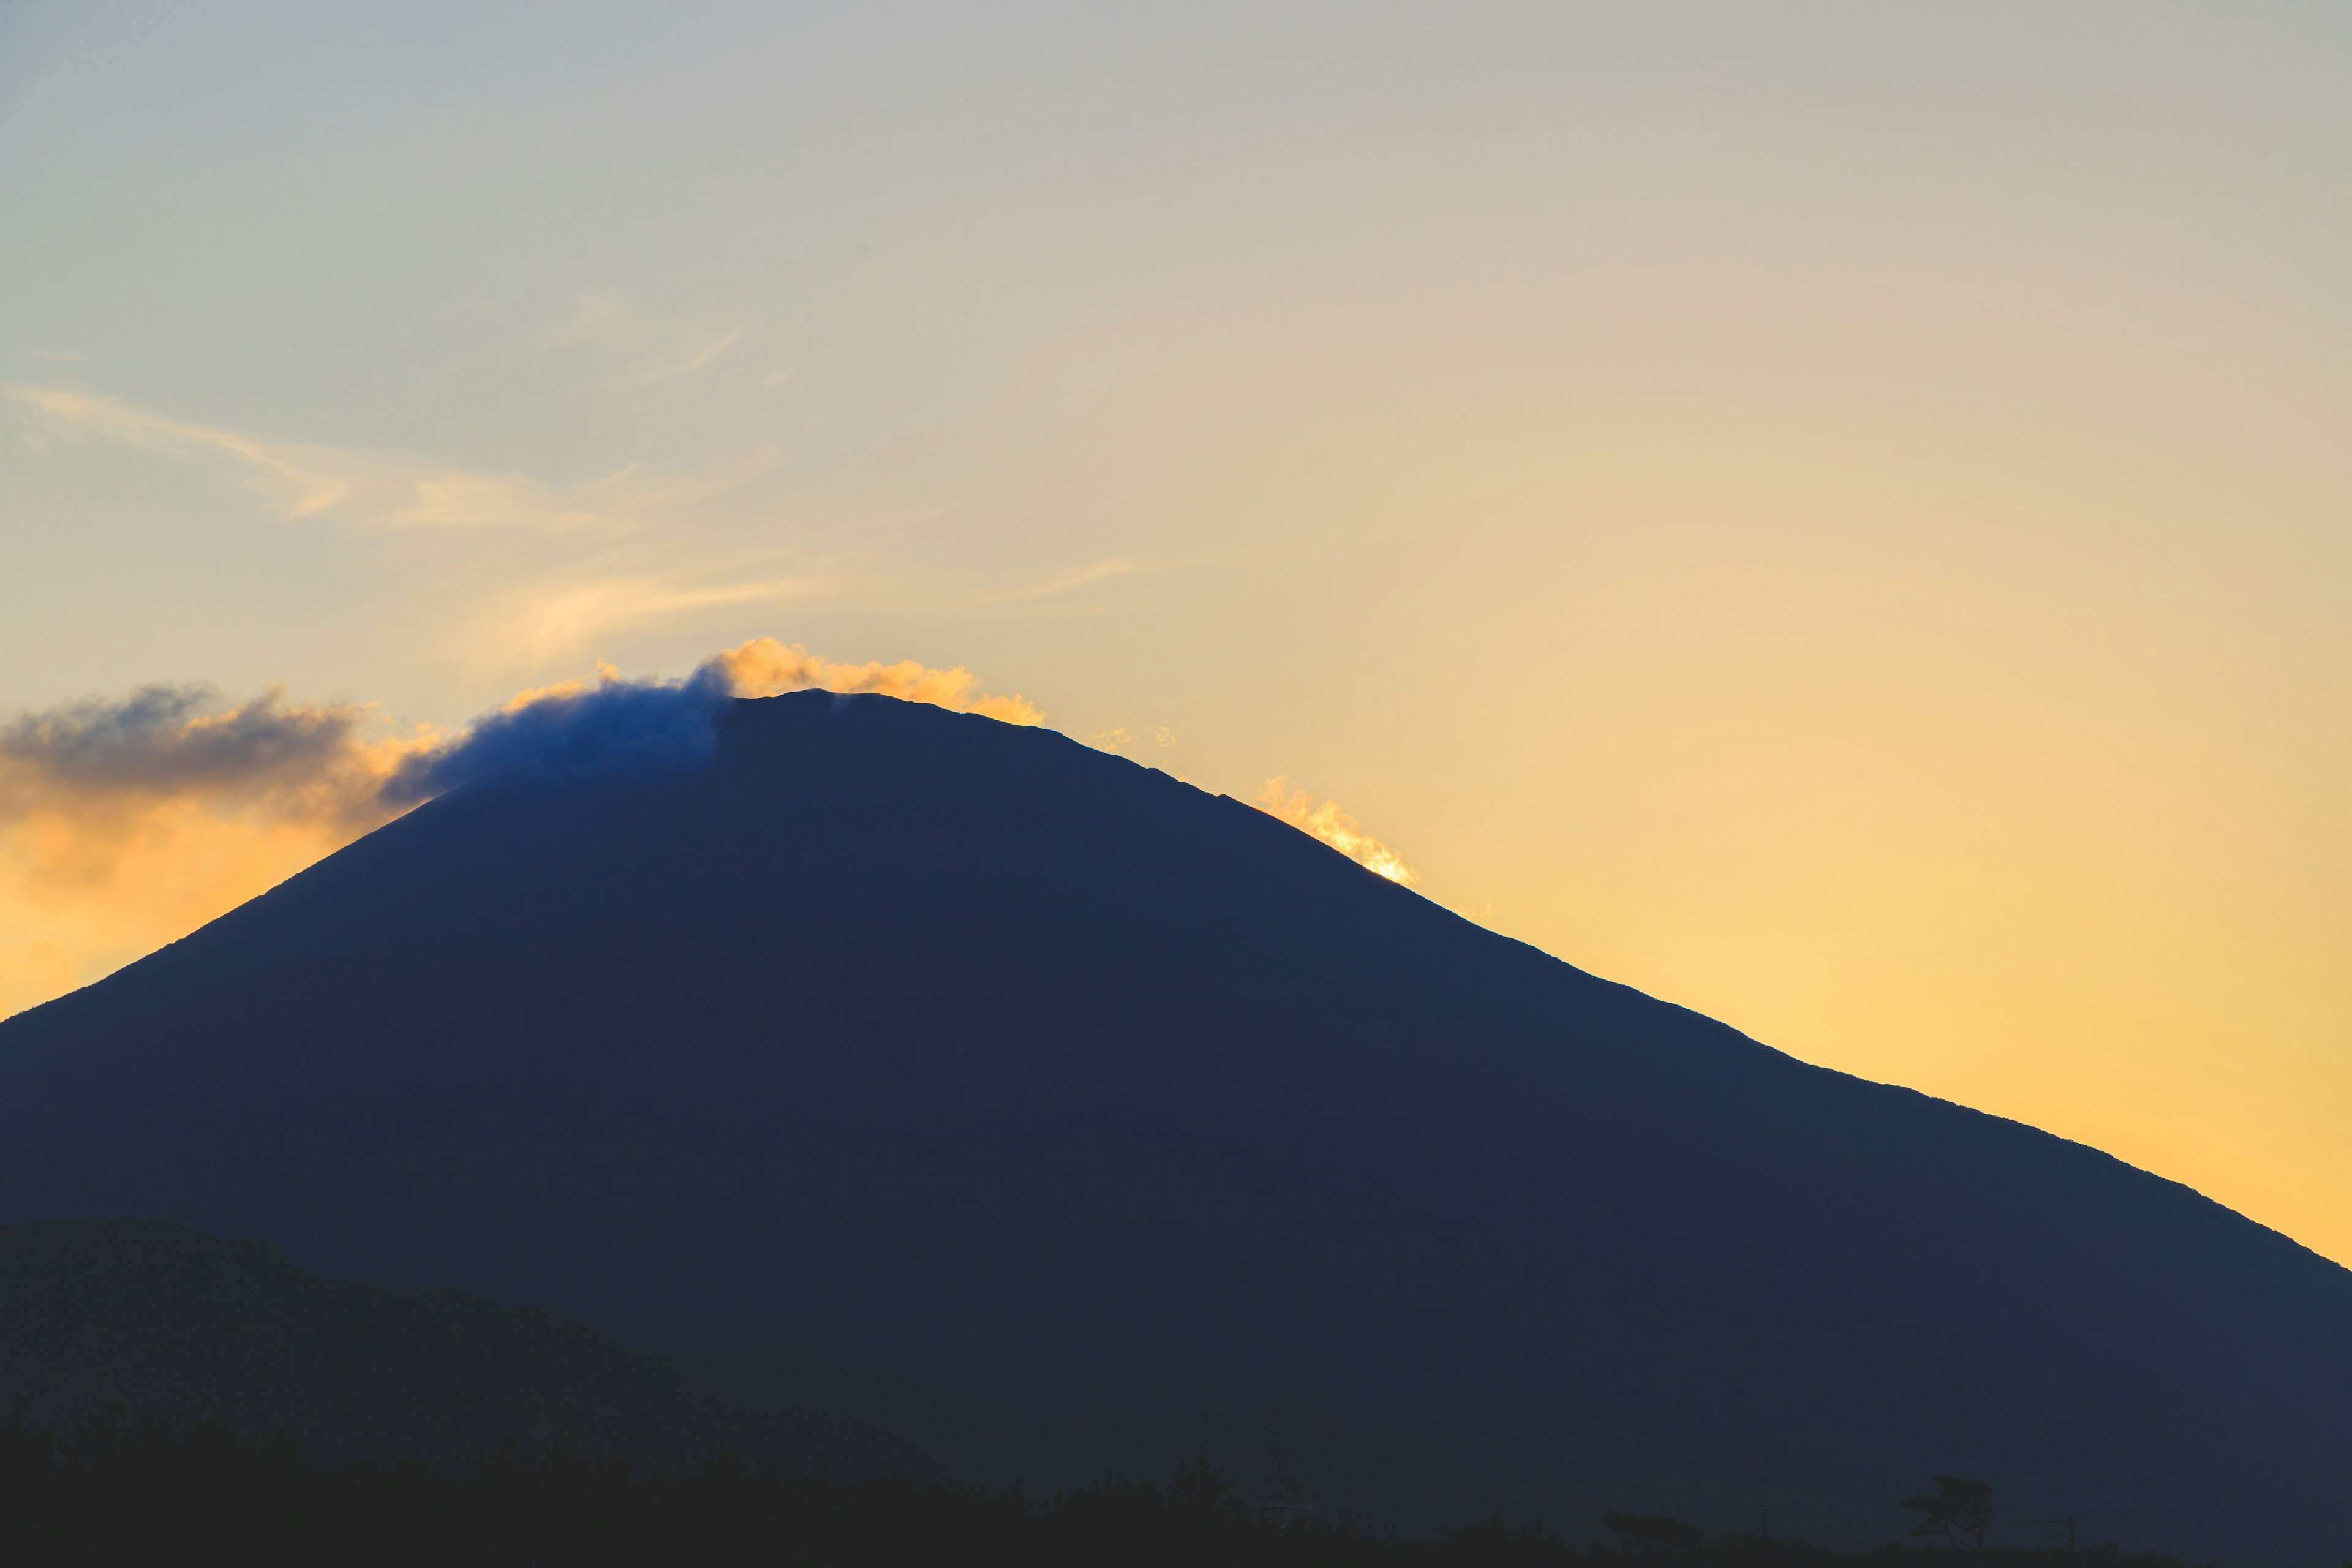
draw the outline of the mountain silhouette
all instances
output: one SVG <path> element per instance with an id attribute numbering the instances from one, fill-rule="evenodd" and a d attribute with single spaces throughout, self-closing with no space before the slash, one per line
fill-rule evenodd
<path id="1" fill-rule="evenodd" d="M 1816 1068 L 1469 923 L 1255 810 L 1053 734 L 887 699 L 808 692 L 715 709 L 710 743 L 661 765 L 525 767 L 466 784 L 104 983 L 0 1024 L 0 1220 L 131 1215 L 267 1238 L 309 1268 L 399 1288 L 441 1285 L 555 1309 L 635 1346 L 699 1359 L 786 1344 L 902 1376 L 1005 1419 L 1150 1423 L 1293 1403 L 1436 1446 L 1530 1508 L 1609 1508 L 1745 1523 L 1759 1502 L 1885 1521 L 1932 1471 L 1991 1480 L 2000 1505 L 1992 1540 L 2050 1514 L 2078 1520 L 2084 1536 L 2255 1561 L 2338 1561 L 2352 1546 L 2352 1274 L 2185 1188 L 2030 1128 Z"/>

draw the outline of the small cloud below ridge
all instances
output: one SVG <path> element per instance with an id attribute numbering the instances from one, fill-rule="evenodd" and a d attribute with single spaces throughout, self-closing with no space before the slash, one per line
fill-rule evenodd
<path id="1" fill-rule="evenodd" d="M 1090 743 L 1099 750 L 1122 754 L 1130 747 L 1141 744 L 1144 738 L 1132 733 L 1123 726 L 1094 734 Z M 1150 735 L 1150 744 L 1162 749 L 1174 747 L 1179 743 L 1171 729 L 1159 725 Z"/>
<path id="2" fill-rule="evenodd" d="M 1418 881 L 1418 874 L 1382 841 L 1362 831 L 1357 819 L 1341 810 L 1335 800 L 1327 800 L 1318 806 L 1307 791 L 1291 789 L 1287 778 L 1278 777 L 1268 780 L 1250 804 L 1319 840 L 1384 878 L 1408 887 Z"/>

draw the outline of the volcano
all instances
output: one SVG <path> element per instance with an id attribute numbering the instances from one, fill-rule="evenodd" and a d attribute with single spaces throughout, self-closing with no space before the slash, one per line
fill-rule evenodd
<path id="1" fill-rule="evenodd" d="M 2033 1129 L 1820 1068 L 1465 921 L 1256 810 L 1052 733 L 882 698 L 805 692 L 714 708 L 709 745 L 658 768 L 526 769 L 461 784 L 194 934 L 92 986 L 0 1025 L 0 1222 L 128 1216 L 262 1240 L 330 1277 L 544 1305 L 635 1347 L 698 1359 L 786 1345 L 904 1377 L 1009 1420 L 1156 1421 L 1292 1402 L 1441 1448 L 1530 1510 L 1631 1509 L 1734 1524 L 1888 1540 L 1932 1471 L 1992 1482 L 1996 1542 L 2039 1542 L 2057 1518 L 2082 1535 L 2252 1562 L 2337 1562 L 2352 1545 L 2352 1274 L 2189 1190 Z"/>

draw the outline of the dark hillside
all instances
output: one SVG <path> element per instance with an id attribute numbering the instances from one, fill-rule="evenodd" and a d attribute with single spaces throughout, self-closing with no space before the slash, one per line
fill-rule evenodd
<path id="1" fill-rule="evenodd" d="M 160 1562 L 234 1562 L 247 1568 L 435 1564 L 521 1568 L 539 1563 L 620 1568 L 687 1563 L 710 1568 L 824 1564 L 828 1568 L 898 1568 L 908 1563 L 976 1568 L 1595 1568 L 1631 1562 L 1625 1550 L 1577 1550 L 1537 1531 L 1490 1521 L 1433 1540 L 1404 1541 L 1315 1526 L 1276 1528 L 1244 1508 L 1213 1472 L 1190 1468 L 1168 1484 L 1094 1488 L 1043 1510 L 1003 1496 L 889 1478 L 842 1481 L 719 1461 L 683 1470 L 651 1469 L 567 1448 L 503 1453 L 466 1472 L 360 1462 L 325 1468 L 301 1464 L 278 1444 L 244 1442 L 226 1430 L 108 1419 L 61 1435 L 0 1420 L 0 1560 L 43 1568 L 144 1568 Z M 1865 1561 L 1790 1542 L 1730 1536 L 1681 1546 L 1671 1556 L 1683 1568 L 1835 1568 Z M 1978 1568 L 2063 1568 L 2072 1553 L 1993 1550 L 1971 1555 Z M 2107 1568 L 2181 1568 L 2170 1558 L 2093 1552 Z M 1690 1527 L 1662 1521 L 1686 1542 Z"/>
<path id="2" fill-rule="evenodd" d="M 1461 921 L 1254 810 L 1050 734 L 880 699 L 804 693 L 729 709 L 709 764 L 660 774 L 485 783 L 461 787 L 110 981 L 0 1025 L 0 1219 L 133 1215 L 266 1238 L 328 1273 L 544 1303 L 636 1344 L 700 1357 L 787 1342 L 908 1377 L 1006 1417 L 1147 1422 L 1297 1402 L 1441 1446 L 1525 1502 L 1745 1520 L 1759 1500 L 1876 1518 L 1936 1469 L 1993 1479 L 2013 1520 L 2069 1515 L 2095 1535 L 2243 1559 L 2336 1563 L 2352 1550 L 2352 1275 L 2190 1192 L 2030 1129 L 1819 1069 Z"/>
<path id="3" fill-rule="evenodd" d="M 651 1352 L 628 1349 L 544 1310 L 499 1306 L 448 1289 L 409 1293 L 314 1278 L 261 1243 L 220 1241 L 173 1224 L 82 1220 L 0 1227 L 0 1402 L 28 1426 L 66 1431 L 114 1406 L 128 1419 L 218 1424 L 251 1440 L 285 1435 L 310 1464 L 421 1459 L 463 1474 L 488 1452 L 559 1447 L 676 1468 L 719 1458 L 844 1479 L 888 1476 L 1024 1496 L 1040 1509 L 1085 1488 L 1166 1482 L 1187 1466 L 1220 1466 L 1246 1489 L 1279 1444 L 1326 1519 L 1393 1535 L 1434 1535 L 1476 1522 L 1511 1506 L 1444 1456 L 1405 1438 L 1360 1434 L 1297 1407 L 1145 1426 L 1073 1423 L 1018 1427 L 887 1374 L 845 1367 L 797 1350 L 765 1351 L 689 1370 Z"/>
<path id="4" fill-rule="evenodd" d="M 533 1447 L 565 1442 L 653 1462 L 688 1463 L 719 1454 L 745 1454 L 806 1469 L 828 1464 L 844 1473 L 921 1472 L 924 1451 L 866 1426 L 779 1404 L 758 1415 L 729 1403 L 663 1357 L 621 1346 L 543 1310 L 499 1306 L 450 1289 L 407 1293 L 313 1278 L 261 1243 L 220 1241 L 175 1226 L 142 1222 L 57 1222 L 0 1228 L 0 1402 L 29 1424 L 66 1429 L 116 1405 L 131 1417 L 220 1423 L 252 1438 L 284 1432 L 310 1460 L 420 1459 L 464 1468 L 486 1450 L 510 1440 Z"/>
<path id="5" fill-rule="evenodd" d="M 1017 1492 L 1039 1507 L 1097 1486 L 1163 1485 L 1181 1471 L 1203 1466 L 1224 1474 L 1240 1500 L 1289 1493 L 1312 1502 L 1315 1521 L 1391 1537 L 1429 1538 L 1523 1510 L 1449 1456 L 1422 1442 L 1391 1434 L 1359 1432 L 1308 1407 L 1294 1405 L 1146 1424 L 1074 1420 L 1000 1423 L 975 1405 L 940 1396 L 883 1373 L 845 1367 L 800 1351 L 768 1351 L 698 1363 L 693 1370 L 708 1387 L 743 1406 L 797 1422 L 816 1421 L 920 1448 L 932 1463 L 927 1473 L 982 1492 Z"/>

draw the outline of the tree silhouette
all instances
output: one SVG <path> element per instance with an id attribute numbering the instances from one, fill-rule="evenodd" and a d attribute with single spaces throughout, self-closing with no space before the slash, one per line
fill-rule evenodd
<path id="1" fill-rule="evenodd" d="M 1640 1544 L 1645 1552 L 1657 1550 L 1687 1550 L 1702 1544 L 1706 1537 L 1699 1529 L 1671 1517 L 1641 1515 L 1620 1510 L 1612 1510 L 1603 1516 L 1608 1528 Z"/>
<path id="2" fill-rule="evenodd" d="M 1225 1469 L 1222 1467 L 1212 1467 L 1205 1458 L 1192 1465 L 1181 1468 L 1176 1472 L 1171 1491 L 1171 1504 L 1178 1509 L 1204 1514 L 1216 1512 L 1227 1505 L 1230 1489 Z"/>
<path id="3" fill-rule="evenodd" d="M 1992 1486 L 1981 1480 L 1937 1474 L 1932 1477 L 1937 1488 L 1937 1496 L 1916 1496 L 1901 1500 L 1901 1507 L 1923 1515 L 1913 1531 L 1914 1535 L 1941 1535 L 1950 1544 L 1967 1543 L 1981 1551 L 1992 1512 Z"/>
<path id="4" fill-rule="evenodd" d="M 1566 1545 L 1536 1523 L 1489 1522 L 1439 1540 L 1391 1540 L 1340 1526 L 1271 1529 L 1225 1497 L 1214 1467 L 1186 1466 L 1175 1485 L 1111 1482 L 1069 1493 L 1046 1510 L 1015 1494 L 959 1489 L 899 1476 L 842 1480 L 717 1457 L 690 1468 L 647 1468 L 574 1444 L 493 1444 L 468 1468 L 358 1461 L 326 1468 L 306 1465 L 285 1440 L 249 1441 L 221 1424 L 186 1426 L 115 1409 L 63 1434 L 0 1414 L 0 1564 L 72 1568 L 226 1562 L 249 1568 L 518 1568 L 533 1562 L 579 1568 L 641 1568 L 649 1563 L 899 1568 L 911 1562 L 969 1568 L 1606 1568 L 1613 1554 Z M 1621 1538 L 1679 1568 L 1862 1568 L 1872 1557 L 1736 1535 L 1713 1541 L 1674 1518 L 1614 1512 L 1606 1521 Z M 2103 1568 L 2183 1568 L 2179 1561 L 2108 1547 L 2095 1554 Z M 1938 1477 L 1947 1496 L 1969 1488 L 1985 1515 L 1990 1487 Z M 2040 1562 L 2040 1554 L 2001 1552 L 2001 1563 Z"/>

